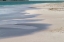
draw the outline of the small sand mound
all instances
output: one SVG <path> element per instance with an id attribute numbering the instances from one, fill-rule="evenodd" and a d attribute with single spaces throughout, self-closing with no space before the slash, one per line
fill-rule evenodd
<path id="1" fill-rule="evenodd" d="M 63 11 L 64 11 L 64 3 L 49 3 L 47 4 L 40 4 L 39 6 L 39 4 L 32 6 L 34 7 L 47 9 L 52 10 Z"/>
<path id="2" fill-rule="evenodd" d="M 64 11 L 64 8 L 49 8 L 49 10 L 53 10 L 60 11 Z"/>
<path id="3" fill-rule="evenodd" d="M 64 3 L 53 3 L 45 5 L 45 7 L 49 7 L 49 10 L 55 10 L 60 11 L 64 11 Z"/>
<path id="4" fill-rule="evenodd" d="M 64 28 L 60 27 L 62 28 L 58 28 L 51 30 L 48 31 L 52 32 L 64 32 Z"/>

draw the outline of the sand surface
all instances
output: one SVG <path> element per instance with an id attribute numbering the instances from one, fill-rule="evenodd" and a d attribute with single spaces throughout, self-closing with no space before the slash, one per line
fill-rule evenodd
<path id="1" fill-rule="evenodd" d="M 16 24 L 16 25 L 3 25 L 1 27 L 3 27 L 3 26 L 7 28 L 12 27 L 12 28 L 20 28 L 16 30 L 9 31 L 10 33 L 8 34 L 13 35 L 14 34 L 15 36 L 12 36 L 12 37 L 6 37 L 6 38 L 2 38 L 2 39 L 0 39 L 0 42 L 64 42 L 64 11 L 58 11 L 57 10 L 55 11 L 55 10 L 49 10 L 49 8 L 47 8 L 45 9 L 45 8 L 42 8 L 44 6 L 44 4 L 35 4 L 35 5 L 32 5 L 34 7 L 38 9 L 33 9 L 33 10 L 26 10 L 25 13 L 29 13 L 29 14 L 25 14 L 25 15 L 37 15 L 35 17 L 32 18 L 27 18 L 28 20 L 33 21 L 28 23 L 23 23 L 23 24 Z M 14 33 L 18 32 L 17 34 Z M 11 32 L 14 32 L 13 34 Z M 17 25 L 19 25 L 18 27 Z M 17 34 L 19 34 L 18 36 Z M 21 20 L 19 19 L 19 20 Z M 24 34 L 22 35 L 22 34 Z M 46 4 L 45 4 L 46 5 Z M 18 31 L 19 31 L 19 32 Z M 10 34 L 11 33 L 11 34 Z M 4 36 L 5 36 L 5 35 Z"/>

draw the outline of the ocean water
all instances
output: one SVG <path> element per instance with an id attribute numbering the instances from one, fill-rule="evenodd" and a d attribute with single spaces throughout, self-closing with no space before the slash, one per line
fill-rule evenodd
<path id="1" fill-rule="evenodd" d="M 26 20 L 27 18 L 31 18 L 37 16 L 35 15 L 24 15 L 26 14 L 30 14 L 25 12 L 27 10 L 33 10 L 33 8 L 29 8 L 32 4 L 45 3 L 53 3 L 51 2 L 39 1 L 34 1 L 32 2 L 0 2 L 0 25 L 7 24 L 11 24 L 22 23 L 33 22 L 29 20 Z M 59 2 L 54 2 L 56 3 L 60 2 L 58 1 Z"/>
<path id="2" fill-rule="evenodd" d="M 64 1 L 64 0 L 28 0 L 31 1 Z"/>
<path id="3" fill-rule="evenodd" d="M 62 1 L 22 1 L 18 2 L 20 1 L 14 1 L 16 2 L 13 1 L 11 2 L 0 2 L 0 5 L 11 5 L 22 4 L 30 4 L 41 3 L 53 3 L 64 2 Z"/>

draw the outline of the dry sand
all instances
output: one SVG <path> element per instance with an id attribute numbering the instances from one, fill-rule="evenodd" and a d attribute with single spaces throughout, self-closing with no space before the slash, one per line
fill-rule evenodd
<path id="1" fill-rule="evenodd" d="M 36 23 L 36 24 L 43 24 L 43 25 L 39 25 L 43 27 L 38 27 L 38 28 L 45 28 L 46 25 L 48 24 L 50 26 L 46 27 L 47 28 L 49 29 L 41 30 L 42 31 L 35 32 L 30 34 L 32 34 L 24 35 L 25 36 L 11 37 L 11 38 L 4 38 L 4 39 L 0 39 L 0 42 L 64 42 L 64 11 L 55 11 L 55 10 L 50 10 L 48 8 L 46 9 L 45 8 L 40 8 L 43 7 L 44 4 L 41 4 L 39 5 L 39 4 L 36 4 L 34 7 L 39 8 L 39 9 L 36 10 L 26 10 L 27 13 L 30 13 L 31 16 L 32 14 L 39 14 L 39 16 L 33 18 L 28 18 L 28 19 L 41 19 L 40 21 L 31 22 L 31 23 Z M 26 15 L 29 15 L 29 14 L 26 14 Z M 46 24 L 44 25 L 44 24 Z M 39 6 L 40 6 L 40 7 Z M 50 24 L 50 25 L 49 24 Z"/>

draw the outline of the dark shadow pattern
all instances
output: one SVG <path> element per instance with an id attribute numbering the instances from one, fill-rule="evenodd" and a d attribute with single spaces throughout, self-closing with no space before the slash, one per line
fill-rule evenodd
<path id="1" fill-rule="evenodd" d="M 40 15 L 41 14 L 39 14 L 27 15 L 20 13 L 22 14 L 15 13 L 17 14 L 12 14 L 0 15 L 0 20 L 5 20 L 16 19 L 22 19 L 33 18 Z"/>
<path id="2" fill-rule="evenodd" d="M 22 36 L 34 33 L 35 32 L 42 31 L 48 29 L 48 27 L 52 24 L 45 24 L 33 23 L 25 23 L 23 24 L 19 24 L 11 25 L 7 25 L 0 27 L 0 39 L 5 38 L 11 37 Z"/>
<path id="3" fill-rule="evenodd" d="M 0 20 L 9 20 L 9 19 L 24 19 L 24 20 L 14 20 L 14 22 L 13 21 L 7 21 L 7 23 L 6 22 L 2 22 L 0 21 L 0 24 L 3 23 L 3 25 L 0 26 L 0 39 L 3 39 L 3 38 L 16 37 L 16 36 L 24 36 L 24 35 L 29 35 L 35 32 L 39 32 L 39 31 L 42 31 L 48 29 L 48 28 L 51 24 L 32 23 L 33 22 L 41 21 L 42 19 L 29 19 L 29 20 L 25 18 L 33 18 L 39 16 L 40 14 L 34 14 L 34 15 L 25 15 L 25 14 L 29 14 L 29 13 L 22 13 L 25 12 L 26 10 L 30 10 L 31 9 L 32 10 L 33 8 L 29 8 L 29 7 L 24 8 L 22 10 L 19 10 L 19 9 L 21 9 L 21 7 L 18 8 L 18 11 L 16 13 L 10 13 L 10 14 L 0 15 Z M 17 24 L 10 24 L 16 22 Z M 34 8 L 34 9 L 38 9 L 38 8 Z M 4 23 L 6 23 L 5 25 Z M 7 24 L 8 22 L 9 24 Z M 20 12 L 22 12 L 20 13 Z M 7 7 L 6 7 L 7 8 Z M 13 8 L 13 7 L 12 8 Z"/>

